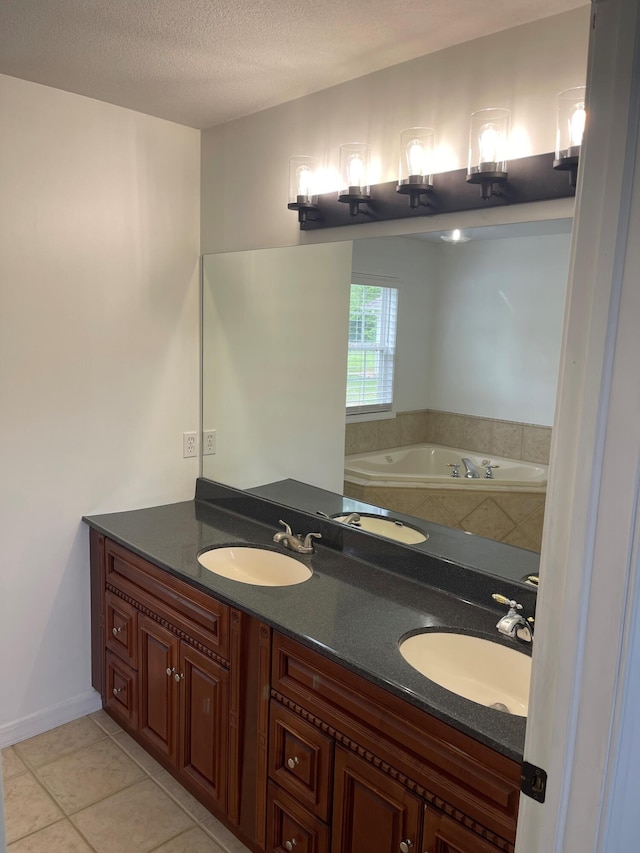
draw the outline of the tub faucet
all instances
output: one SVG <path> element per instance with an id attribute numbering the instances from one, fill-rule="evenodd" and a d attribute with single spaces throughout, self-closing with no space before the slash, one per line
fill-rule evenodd
<path id="1" fill-rule="evenodd" d="M 522 605 L 501 595 L 501 594 L 492 594 L 492 598 L 499 603 L 509 607 L 508 613 L 499 620 L 496 627 L 501 634 L 512 638 L 516 637 L 525 642 L 531 643 L 533 639 L 533 627 L 534 621 L 533 617 L 526 619 L 521 615 Z"/>
<path id="2" fill-rule="evenodd" d="M 484 474 L 485 479 L 494 479 L 493 473 L 493 469 L 499 468 L 500 466 L 496 464 L 491 464 L 490 460 L 484 459 L 481 464 L 485 469 L 485 476 Z"/>
<path id="3" fill-rule="evenodd" d="M 301 535 L 293 534 L 289 525 L 280 519 L 279 523 L 284 526 L 285 530 L 277 533 L 273 536 L 273 542 L 277 544 L 281 544 L 286 548 L 300 554 L 309 554 L 314 553 L 313 538 L 322 538 L 320 533 L 308 533 L 303 540 Z"/>
<path id="4" fill-rule="evenodd" d="M 479 479 L 480 475 L 475 465 L 469 458 L 463 457 L 462 459 L 462 463 L 465 467 L 465 478 L 472 479 Z"/>

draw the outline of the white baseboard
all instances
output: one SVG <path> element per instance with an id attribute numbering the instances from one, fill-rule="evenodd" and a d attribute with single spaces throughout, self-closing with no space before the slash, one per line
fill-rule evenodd
<path id="1" fill-rule="evenodd" d="M 32 714 L 20 720 L 0 726 L 0 748 L 4 748 L 94 712 L 102 707 L 100 694 L 96 690 L 91 690 L 63 703 Z"/>

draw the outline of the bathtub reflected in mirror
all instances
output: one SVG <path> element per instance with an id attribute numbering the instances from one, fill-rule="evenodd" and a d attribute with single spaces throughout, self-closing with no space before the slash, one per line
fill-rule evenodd
<path id="1" fill-rule="evenodd" d="M 460 448 L 453 448 L 432 444 L 422 444 L 395 448 L 380 452 L 355 454 L 346 457 L 344 491 L 346 496 L 393 511 L 405 512 L 410 509 L 410 515 L 425 522 L 424 527 L 434 522 L 492 539 L 521 546 L 526 543 L 531 550 L 540 551 L 548 466 L 499 456 L 490 457 Z M 539 518 L 540 525 L 532 524 L 533 518 Z"/>

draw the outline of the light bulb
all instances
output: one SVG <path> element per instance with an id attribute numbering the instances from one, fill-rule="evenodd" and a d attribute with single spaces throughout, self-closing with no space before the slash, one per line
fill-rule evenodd
<path id="1" fill-rule="evenodd" d="M 313 195 L 313 181 L 314 177 L 312 169 L 307 165 L 301 165 L 297 171 L 297 195 L 299 196 L 308 197 Z"/>
<path id="2" fill-rule="evenodd" d="M 460 229 L 454 229 L 451 235 L 451 240 L 454 242 L 459 242 L 461 237 L 461 233 Z"/>
<path id="3" fill-rule="evenodd" d="M 577 103 L 573 112 L 569 120 L 569 136 L 571 146 L 579 147 L 582 143 L 586 120 L 585 103 Z"/>
<path id="4" fill-rule="evenodd" d="M 407 145 L 407 159 L 410 175 L 422 175 L 426 174 L 425 163 L 426 156 L 423 144 L 419 139 L 414 139 Z"/>
<path id="5" fill-rule="evenodd" d="M 347 173 L 348 183 L 350 187 L 361 187 L 364 183 L 364 162 L 358 153 L 353 153 L 349 158 L 347 164 Z"/>
<path id="6" fill-rule="evenodd" d="M 497 163 L 500 158 L 500 148 L 502 139 L 501 134 L 491 122 L 482 126 L 480 130 L 478 143 L 479 147 L 480 163 Z"/>

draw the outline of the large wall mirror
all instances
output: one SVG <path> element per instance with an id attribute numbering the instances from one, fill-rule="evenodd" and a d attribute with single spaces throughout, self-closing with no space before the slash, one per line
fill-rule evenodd
<path id="1" fill-rule="evenodd" d="M 446 233 L 417 234 L 210 255 L 203 258 L 203 430 L 216 430 L 216 453 L 203 456 L 203 477 L 282 499 L 288 492 L 265 489 L 268 485 L 291 480 L 387 510 L 427 531 L 432 523 L 500 541 L 503 547 L 539 551 L 551 426 L 553 419 L 569 259 L 571 219 L 561 218 L 466 229 L 467 242 L 445 242 Z M 397 326 L 392 410 L 348 417 L 345 413 L 351 285 L 354 281 L 397 289 Z M 473 492 L 461 466 L 458 482 L 446 467 L 444 483 L 412 476 L 410 450 L 444 446 L 460 449 L 479 467 L 485 460 L 502 466 L 494 471 L 496 483 L 506 476 L 507 460 L 515 464 L 512 490 Z M 400 458 L 393 454 L 403 453 L 398 476 L 378 477 L 376 472 Z M 311 501 L 306 511 L 323 511 Z"/>

